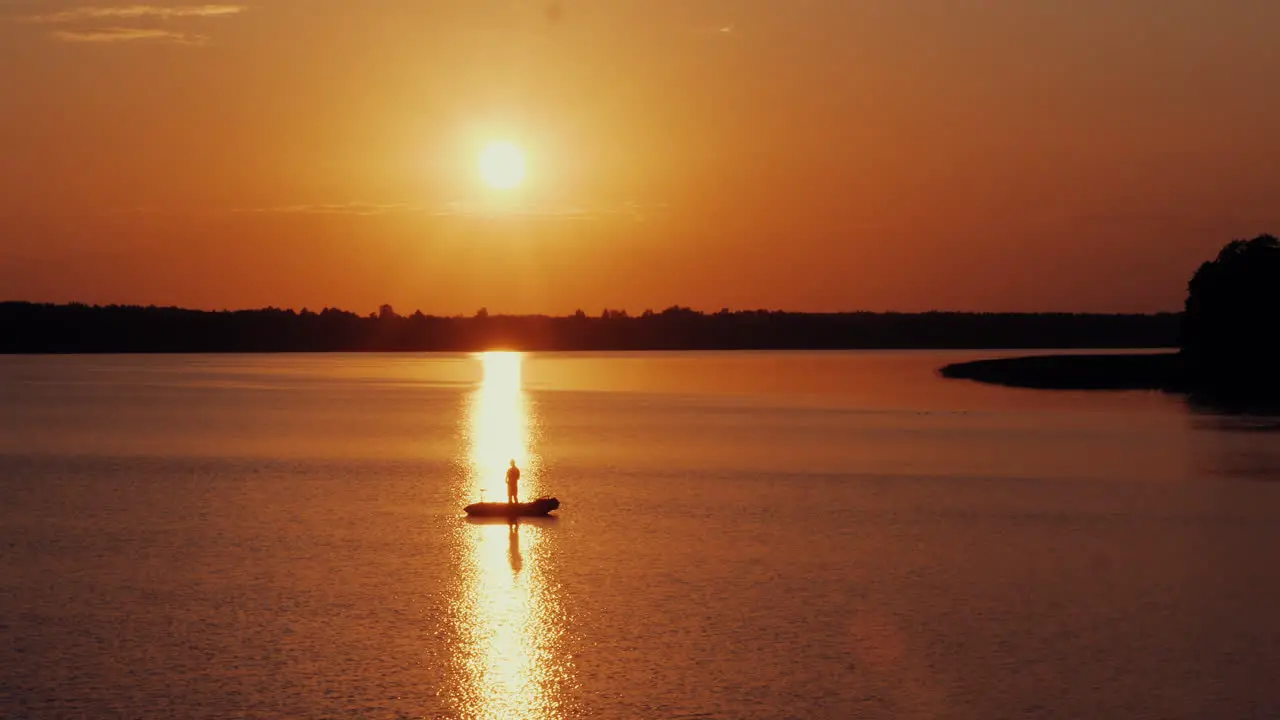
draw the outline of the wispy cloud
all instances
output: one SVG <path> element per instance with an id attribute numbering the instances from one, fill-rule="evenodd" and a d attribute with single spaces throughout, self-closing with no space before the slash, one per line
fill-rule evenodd
<path id="1" fill-rule="evenodd" d="M 153 42 L 192 46 L 203 46 L 211 44 L 209 35 L 177 30 L 167 23 L 174 21 L 195 21 L 226 18 L 245 12 L 249 6 L 240 4 L 163 5 L 142 4 L 84 6 L 25 16 L 24 21 L 36 24 L 62 26 L 50 32 L 50 38 L 69 43 L 110 44 L 138 42 Z"/>
<path id="2" fill-rule="evenodd" d="M 46 14 L 28 17 L 29 21 L 44 24 L 65 24 L 96 21 L 150 18 L 159 19 L 192 18 L 221 18 L 240 14 L 249 8 L 244 5 L 216 4 L 173 6 L 143 5 L 109 6 L 89 6 L 74 8 Z"/>
<path id="3" fill-rule="evenodd" d="M 469 202 L 455 201 L 433 211 L 433 215 L 447 217 L 484 217 L 491 218 L 514 217 L 577 219 L 585 219 L 615 217 L 628 217 L 640 223 L 646 219 L 646 214 L 639 204 L 629 202 L 615 207 L 598 207 L 592 208 L 570 205 L 546 204 L 518 204 L 483 202 Z"/>
<path id="4" fill-rule="evenodd" d="M 515 203 L 495 201 L 454 201 L 433 207 L 404 203 L 380 203 L 362 202 L 307 204 L 232 209 L 233 213 L 263 214 L 378 216 L 394 214 L 417 213 L 440 217 L 467 217 L 497 219 L 506 218 L 535 218 L 586 219 L 616 217 L 628 217 L 637 222 L 644 221 L 649 212 L 666 206 L 654 205 L 647 210 L 634 202 L 608 207 L 589 207 L 544 203 Z"/>
<path id="5" fill-rule="evenodd" d="M 244 213 L 319 214 L 332 214 L 370 216 L 401 212 L 411 212 L 420 209 L 405 203 L 376 203 L 352 202 L 333 204 L 306 204 L 261 208 L 237 209 L 233 212 Z"/>
<path id="6" fill-rule="evenodd" d="M 199 46 L 207 45 L 210 39 L 206 36 L 172 31 L 154 28 L 101 28 L 84 30 L 59 30 L 52 33 L 52 37 L 63 42 L 80 43 L 118 43 L 144 41 L 163 42 L 186 45 Z"/>

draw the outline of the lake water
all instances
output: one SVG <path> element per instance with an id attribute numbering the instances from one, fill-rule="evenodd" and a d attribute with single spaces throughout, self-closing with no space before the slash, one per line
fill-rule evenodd
<path id="1" fill-rule="evenodd" d="M 935 376 L 943 363 L 1002 353 L 765 353 L 0 357 L 0 718 L 1280 718 L 1280 419 L 1193 413 L 1176 397 L 1152 393 L 1057 393 L 994 388 Z M 511 458 L 523 467 L 522 496 L 553 494 L 564 502 L 556 520 L 476 525 L 460 516 L 464 503 L 504 497 L 503 470 Z"/>

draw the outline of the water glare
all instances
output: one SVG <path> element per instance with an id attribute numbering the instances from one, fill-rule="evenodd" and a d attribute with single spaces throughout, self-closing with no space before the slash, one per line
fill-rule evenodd
<path id="1" fill-rule="evenodd" d="M 483 372 L 481 385 L 470 396 L 467 410 L 464 414 L 466 425 L 464 432 L 469 442 L 470 489 L 476 499 L 483 492 L 486 500 L 501 500 L 505 498 L 505 473 L 510 461 L 515 460 L 521 469 L 521 497 L 535 497 L 538 490 L 538 462 L 532 447 L 532 411 L 527 395 L 522 388 L 522 354 L 514 352 L 488 352 L 477 356 L 482 364 Z"/>
<path id="2" fill-rule="evenodd" d="M 460 686 L 452 690 L 454 710 L 463 718 L 559 718 L 567 715 L 566 699 L 573 672 L 566 652 L 562 651 L 563 617 L 555 583 L 549 579 L 545 552 L 554 529 L 546 523 L 504 522 L 470 521 L 463 526 L 464 550 L 460 569 L 461 581 L 454 612 L 464 644 L 457 652 Z M 540 487 L 533 406 L 521 386 L 521 353 L 493 352 L 477 356 L 483 367 L 483 382 L 469 397 L 465 416 L 468 459 L 463 502 L 473 502 L 483 494 L 488 501 L 505 498 L 505 471 L 512 459 L 521 467 L 520 499 L 536 498 Z"/>

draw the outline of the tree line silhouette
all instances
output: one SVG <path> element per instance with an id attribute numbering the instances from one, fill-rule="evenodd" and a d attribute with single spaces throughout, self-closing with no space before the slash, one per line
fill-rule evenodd
<path id="1" fill-rule="evenodd" d="M 1248 240 L 1232 240 L 1213 259 L 1202 264 L 1190 279 L 1180 326 L 1180 347 L 1177 353 L 1146 355 L 1055 355 L 982 360 L 948 365 L 939 371 L 945 376 L 1022 387 L 1061 389 L 1158 389 L 1187 394 L 1192 401 L 1221 409 L 1274 411 L 1280 404 L 1280 239 L 1266 233 Z"/>
<path id="2" fill-rule="evenodd" d="M 0 353 L 84 353 L 358 351 L 474 351 L 505 348 L 533 351 L 610 350 L 846 349 L 931 348 L 1091 348 L 1176 347 L 1182 320 L 1180 314 L 967 313 L 955 312 L 897 313 L 802 313 L 764 310 L 701 312 L 678 306 L 634 316 L 620 310 L 607 310 L 595 316 L 579 311 L 572 316 L 498 315 L 483 309 L 471 316 L 400 315 L 387 304 L 367 316 L 328 307 L 319 312 L 273 308 L 231 311 L 202 311 L 170 307 L 0 302 Z"/>
<path id="3" fill-rule="evenodd" d="M 1189 282 L 1182 327 L 1181 363 L 1187 384 L 1203 393 L 1233 396 L 1253 396 L 1280 399 L 1280 240 L 1269 233 L 1247 240 L 1233 240 L 1223 247 L 1215 259 L 1202 263 Z"/>
<path id="4" fill-rule="evenodd" d="M 1280 369 L 1280 287 L 1280 240 L 1270 235 L 1262 235 L 1249 240 L 1236 240 L 1227 244 L 1214 260 L 1203 263 L 1189 282 L 1183 327 L 1183 353 L 1191 367 L 1210 374 L 1256 375 L 1273 374 Z"/>

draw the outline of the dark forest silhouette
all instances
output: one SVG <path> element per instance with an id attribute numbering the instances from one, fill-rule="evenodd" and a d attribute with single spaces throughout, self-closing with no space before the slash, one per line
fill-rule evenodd
<path id="1" fill-rule="evenodd" d="M 1146 355 L 1044 356 L 976 361 L 945 366 L 940 372 L 945 376 L 1022 387 L 1057 389 L 1155 389 L 1186 393 L 1192 401 L 1221 408 L 1273 408 L 1280 399 L 1280 242 L 1273 235 L 1262 235 L 1249 240 L 1235 240 L 1227 244 L 1214 260 L 1203 263 L 1191 278 L 1181 320 L 1180 348 L 1177 353 Z"/>
<path id="2" fill-rule="evenodd" d="M 854 312 L 821 314 L 760 311 L 702 313 L 681 306 L 634 316 L 612 309 L 591 317 L 582 311 L 568 317 L 491 315 L 483 309 L 470 317 L 434 317 L 417 312 L 401 317 L 389 305 L 366 317 L 333 308 L 318 312 L 275 309 L 213 312 L 160 307 L 64 305 L 0 302 L 0 353 L 365 351 L 472 351 L 489 349 L 562 350 L 958 348 L 1120 348 L 1177 346 L 1180 314 L 1128 315 L 1081 314 L 887 313 Z"/>
<path id="3" fill-rule="evenodd" d="M 1214 260 L 1203 263 L 1189 282 L 1182 331 L 1182 356 L 1187 376 L 1205 390 L 1231 392 L 1263 388 L 1273 391 L 1280 385 L 1280 286 L 1280 240 L 1271 235 L 1262 235 L 1249 240 L 1236 240 L 1226 245 Z"/>

